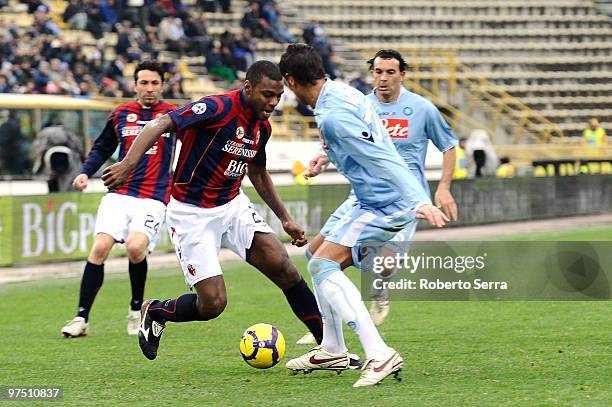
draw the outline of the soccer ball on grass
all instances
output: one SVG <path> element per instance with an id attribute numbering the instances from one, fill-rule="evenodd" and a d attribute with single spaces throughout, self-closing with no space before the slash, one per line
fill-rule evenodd
<path id="1" fill-rule="evenodd" d="M 260 369 L 266 369 L 275 365 L 281 360 L 284 355 L 285 349 L 285 341 L 281 332 L 275 327 L 271 325 L 263 323 L 259 323 L 251 326 L 244 332 L 240 341 L 240 352 L 246 363 L 253 367 Z"/>

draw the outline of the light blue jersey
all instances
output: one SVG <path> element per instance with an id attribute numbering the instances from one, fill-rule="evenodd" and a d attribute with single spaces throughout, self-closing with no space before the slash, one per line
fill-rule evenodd
<path id="1" fill-rule="evenodd" d="M 315 107 L 315 117 L 329 159 L 349 181 L 353 188 L 355 196 L 361 205 L 375 209 L 385 207 L 393 203 L 401 207 L 413 209 L 423 204 L 432 204 L 429 195 L 421 183 L 408 168 L 391 141 L 378 115 L 378 111 L 373 103 L 358 91 L 347 85 L 327 80 L 323 86 Z"/>
<path id="2" fill-rule="evenodd" d="M 383 124 L 387 129 L 389 135 L 400 155 L 429 194 L 429 189 L 424 173 L 425 162 L 429 141 L 430 139 L 440 152 L 444 152 L 458 145 L 458 141 L 434 104 L 421 96 L 408 91 L 402 86 L 398 100 L 391 103 L 385 103 L 378 100 L 375 90 L 366 97 L 381 110 L 379 114 Z"/>

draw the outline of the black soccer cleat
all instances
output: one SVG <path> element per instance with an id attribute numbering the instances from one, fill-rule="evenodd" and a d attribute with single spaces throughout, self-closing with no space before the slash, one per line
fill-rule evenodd
<path id="1" fill-rule="evenodd" d="M 156 358 L 161 336 L 166 325 L 153 320 L 149 314 L 148 310 L 151 303 L 159 300 L 148 300 L 143 303 L 141 310 L 141 317 L 139 330 L 138 334 L 140 347 L 143 354 L 147 359 L 152 360 Z"/>

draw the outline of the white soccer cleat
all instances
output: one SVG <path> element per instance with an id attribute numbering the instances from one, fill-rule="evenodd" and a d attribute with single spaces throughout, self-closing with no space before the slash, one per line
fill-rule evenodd
<path id="1" fill-rule="evenodd" d="M 297 358 L 289 360 L 286 364 L 286 368 L 296 373 L 303 370 L 306 373 L 316 370 L 324 370 L 341 371 L 349 369 L 350 359 L 347 351 L 339 353 L 329 353 L 319 345 L 318 345 L 305 354 Z"/>
<path id="2" fill-rule="evenodd" d="M 316 340 L 314 336 L 311 332 L 308 332 L 296 342 L 296 344 L 301 345 L 311 345 L 316 344 Z"/>
<path id="3" fill-rule="evenodd" d="M 69 338 L 74 338 L 82 336 L 86 336 L 88 332 L 88 324 L 83 317 L 77 316 L 71 320 L 62 328 L 61 332 L 64 337 Z"/>
<path id="4" fill-rule="evenodd" d="M 135 311 L 130 309 L 128 310 L 127 323 L 127 334 L 130 335 L 138 335 L 140 323 L 140 311 Z"/>
<path id="5" fill-rule="evenodd" d="M 380 383 L 385 378 L 390 375 L 393 375 L 398 381 L 402 381 L 398 376 L 403 366 L 403 360 L 399 353 L 392 348 L 390 352 L 377 358 L 368 359 L 363 365 L 361 377 L 353 385 L 353 387 L 362 387 L 375 385 Z"/>
<path id="6" fill-rule="evenodd" d="M 390 311 L 390 307 L 389 300 L 373 300 L 371 307 L 369 312 L 373 322 L 376 326 L 380 326 L 384 322 Z"/>

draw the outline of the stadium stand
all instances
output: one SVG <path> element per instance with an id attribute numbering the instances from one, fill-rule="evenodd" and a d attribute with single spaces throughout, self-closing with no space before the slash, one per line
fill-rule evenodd
<path id="1" fill-rule="evenodd" d="M 226 2 L 186 0 L 146 1 L 148 14 L 128 6 L 126 0 L 86 2 L 97 25 L 80 25 L 68 17 L 68 8 L 80 3 L 57 0 L 30 2 L 45 5 L 33 7 L 14 0 L 1 10 L 0 39 L 31 58 L 36 72 L 41 61 L 49 62 L 52 74 L 58 65 L 53 59 L 28 54 L 27 49 L 69 50 L 78 59 L 77 63 L 58 58 L 64 81 L 44 88 L 31 83 L 12 80 L 11 75 L 22 64 L 3 64 L 11 56 L 2 55 L 3 66 L 0 75 L 0 91 L 28 93 L 56 93 L 87 97 L 108 96 L 131 97 L 130 76 L 137 59 L 154 57 L 167 64 L 172 73 L 166 98 L 193 98 L 237 87 L 249 63 L 256 58 L 278 60 L 288 40 L 311 40 L 324 56 L 328 73 L 345 81 L 362 76 L 367 57 L 383 46 L 396 48 L 408 56 L 412 72 L 407 85 L 431 98 L 446 114 L 458 134 L 462 135 L 477 127 L 490 129 L 495 143 L 532 142 L 559 142 L 556 138 L 580 137 L 589 116 L 597 116 L 604 127 L 611 133 L 612 26 L 610 1 L 550 0 L 395 0 L 375 3 L 367 0 L 308 1 L 288 0 L 280 2 L 282 9 L 275 10 L 264 0 L 258 1 L 262 15 L 282 30 L 282 34 L 265 29 L 253 37 L 245 27 L 245 15 L 252 11 L 245 0 Z M 287 105 L 273 119 L 276 135 L 282 139 L 309 139 L 317 137 L 311 118 L 297 114 L 294 107 Z M 178 36 L 170 37 L 159 29 L 163 25 L 180 24 Z M 431 51 L 440 51 L 439 55 L 432 58 Z"/>

